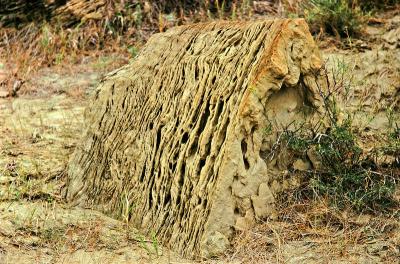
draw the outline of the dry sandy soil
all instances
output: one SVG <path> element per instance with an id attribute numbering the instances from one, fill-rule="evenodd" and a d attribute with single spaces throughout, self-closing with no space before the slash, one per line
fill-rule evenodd
<path id="1" fill-rule="evenodd" d="M 62 201 L 61 192 L 65 179 L 64 168 L 81 134 L 83 125 L 83 110 L 90 102 L 90 94 L 104 73 L 116 65 L 117 57 L 90 59 L 75 67 L 55 67 L 42 70 L 24 85 L 24 91 L 17 98 L 0 98 L 0 263 L 196 263 L 181 258 L 160 245 L 155 238 L 145 237 L 123 220 L 112 219 L 100 213 L 86 209 L 71 208 Z M 400 263 L 400 226 L 398 216 L 384 217 L 331 212 L 323 203 L 316 202 L 304 216 L 297 214 L 298 223 L 270 219 L 251 230 L 237 235 L 232 252 L 218 260 L 208 260 L 211 263 Z M 366 36 L 361 40 L 348 40 L 345 45 L 325 40 L 320 45 L 329 66 L 346 65 L 353 77 L 352 89 L 342 104 L 350 110 L 357 112 L 356 124 L 365 140 L 362 144 L 363 148 L 369 148 L 378 134 L 389 126 L 387 108 L 400 104 L 400 15 L 392 14 L 381 22 L 369 25 L 366 29 Z M 340 223 L 342 227 L 307 222 L 309 215 Z M 9 70 L 4 67 L 6 58 L 0 58 L 0 73 Z M 395 118 L 399 118 L 399 114 L 395 112 Z"/>

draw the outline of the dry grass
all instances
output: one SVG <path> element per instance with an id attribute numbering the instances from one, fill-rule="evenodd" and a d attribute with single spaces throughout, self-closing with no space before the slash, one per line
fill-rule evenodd
<path id="1" fill-rule="evenodd" d="M 95 24 L 86 26 L 81 28 L 67 29 L 58 29 L 46 24 L 40 25 L 31 24 L 21 30 L 9 29 L 0 29 L 0 58 L 7 58 L 4 66 L 6 73 L 1 82 L 3 87 L 11 91 L 17 81 L 28 82 L 34 78 L 39 70 L 50 67 L 55 67 L 67 69 L 83 63 L 89 58 L 98 58 L 99 62 L 106 56 L 117 56 L 125 59 L 114 65 L 109 66 L 108 70 L 117 67 L 127 62 L 130 57 L 125 43 L 121 43 L 121 39 L 108 38 L 97 33 L 102 31 Z M 26 90 L 27 85 L 24 85 L 20 92 L 32 92 Z"/>
<path id="2" fill-rule="evenodd" d="M 395 263 L 400 255 L 399 243 L 400 239 L 400 224 L 398 220 L 398 215 L 386 216 L 375 216 L 364 214 L 355 214 L 349 210 L 339 211 L 328 206 L 326 199 L 315 201 L 299 201 L 282 207 L 278 214 L 280 218 L 270 219 L 263 223 L 258 224 L 254 229 L 236 234 L 234 242 L 234 250 L 231 255 L 227 257 L 227 261 L 242 260 L 247 260 L 243 263 L 297 263 L 301 260 L 306 263 L 318 260 L 318 263 L 327 263 L 333 260 L 351 261 L 352 259 L 357 262 L 371 260 L 389 263 Z"/>

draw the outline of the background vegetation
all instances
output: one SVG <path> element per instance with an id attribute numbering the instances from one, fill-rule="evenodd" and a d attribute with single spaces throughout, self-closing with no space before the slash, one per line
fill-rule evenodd
<path id="1" fill-rule="evenodd" d="M 24 78 L 32 71 L 42 66 L 56 65 L 66 61 L 70 63 L 79 63 L 82 56 L 88 52 L 99 51 L 106 53 L 118 52 L 132 57 L 151 34 L 165 30 L 172 26 L 214 19 L 254 19 L 254 13 L 275 16 L 298 16 L 303 17 L 308 21 L 313 32 L 322 35 L 326 34 L 338 37 L 354 37 L 361 36 L 362 26 L 368 18 L 368 12 L 393 5 L 398 4 L 398 0 L 377 1 L 373 0 L 362 1 L 352 0 L 315 0 L 257 1 L 243 0 L 239 1 L 217 0 L 196 0 L 176 1 L 170 0 L 156 1 L 128 0 L 110 1 L 103 0 L 97 1 L 67 0 L 48 1 L 44 0 L 24 1 L 20 0 L 12 1 L 2 0 L 0 6 L 0 55 L 14 58 L 11 62 L 16 68 L 11 78 Z M 17 58 L 11 54 L 18 54 Z"/>

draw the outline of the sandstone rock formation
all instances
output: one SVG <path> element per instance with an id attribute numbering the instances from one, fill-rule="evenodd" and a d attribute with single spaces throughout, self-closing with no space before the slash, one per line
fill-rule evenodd
<path id="1" fill-rule="evenodd" d="M 154 35 L 136 58 L 128 65 L 109 74 L 98 87 L 93 103 L 87 110 L 86 117 L 88 126 L 81 144 L 77 148 L 69 164 L 66 196 L 68 200 L 82 206 L 99 209 L 117 217 L 123 216 L 145 232 L 154 232 L 163 243 L 186 256 L 210 256 L 219 254 L 225 250 L 234 231 L 247 228 L 257 221 L 274 213 L 274 195 L 282 188 L 278 178 L 280 171 L 286 169 L 287 161 L 268 156 L 277 136 L 266 132 L 267 128 L 285 126 L 312 113 L 319 105 L 319 96 L 314 73 L 322 66 L 319 53 L 303 19 L 287 19 L 252 22 L 219 22 L 177 27 L 163 33 Z"/>

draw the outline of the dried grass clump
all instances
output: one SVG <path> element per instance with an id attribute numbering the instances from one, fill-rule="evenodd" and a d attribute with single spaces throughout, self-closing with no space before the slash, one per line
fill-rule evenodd
<path id="1" fill-rule="evenodd" d="M 291 193 L 281 199 L 281 207 L 277 218 L 268 220 L 256 226 L 251 230 L 237 233 L 233 242 L 234 251 L 225 257 L 228 262 L 239 261 L 243 263 L 286 263 L 292 261 L 299 261 L 312 262 L 316 260 L 328 262 L 333 259 L 347 261 L 353 260 L 357 262 L 367 259 L 377 259 L 391 263 L 397 259 L 399 252 L 398 246 L 400 226 L 396 215 L 386 216 L 374 216 L 366 214 L 355 214 L 348 210 L 338 210 L 330 207 L 327 200 L 323 198 L 319 200 L 299 200 Z"/>
<path id="2" fill-rule="evenodd" d="M 83 58 L 89 56 L 94 58 L 117 53 L 125 56 L 129 59 L 129 53 L 127 48 L 131 46 L 133 41 L 127 38 L 116 37 L 107 33 L 94 22 L 91 22 L 84 26 L 71 29 L 65 29 L 52 26 L 48 24 L 38 25 L 32 23 L 22 29 L 18 30 L 11 28 L 4 28 L 0 30 L 0 56 L 6 58 L 6 76 L 2 82 L 8 90 L 12 90 L 15 83 L 19 80 L 24 82 L 30 79 L 34 73 L 41 69 L 46 67 L 68 65 L 75 65 L 82 62 Z"/>

